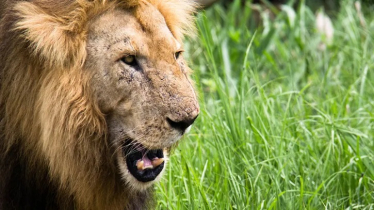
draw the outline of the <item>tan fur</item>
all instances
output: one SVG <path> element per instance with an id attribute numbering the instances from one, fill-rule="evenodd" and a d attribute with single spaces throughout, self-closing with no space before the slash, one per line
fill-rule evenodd
<path id="1" fill-rule="evenodd" d="M 188 78 L 188 68 L 182 59 L 175 61 L 173 56 L 184 34 L 193 30 L 192 13 L 195 7 L 187 0 L 119 0 L 115 1 L 103 0 L 14 1 L 1 0 L 0 5 L 0 117 L 0 173 L 5 175 L 0 180 L 0 207 L 10 207 L 8 188 L 14 175 L 16 166 L 22 168 L 21 177 L 37 176 L 36 180 L 22 180 L 21 183 L 32 183 L 44 189 L 42 185 L 47 185 L 46 193 L 57 201 L 49 201 L 42 207 L 53 209 L 131 209 L 146 208 L 151 198 L 149 188 L 152 183 L 139 183 L 127 174 L 120 147 L 125 138 L 132 138 L 150 149 L 169 148 L 182 136 L 167 124 L 165 117 L 178 121 L 197 116 L 199 109 L 194 92 Z M 142 71 L 135 71 L 118 60 L 127 53 L 135 53 L 142 67 Z M 27 206 L 27 201 L 21 200 L 18 205 Z"/>

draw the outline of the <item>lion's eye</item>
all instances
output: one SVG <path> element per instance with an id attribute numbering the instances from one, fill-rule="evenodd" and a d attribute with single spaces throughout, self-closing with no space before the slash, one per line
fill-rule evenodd
<path id="1" fill-rule="evenodd" d="M 183 52 L 184 51 L 179 51 L 175 53 L 175 59 L 178 59 Z"/>
<path id="2" fill-rule="evenodd" d="M 135 66 L 137 65 L 136 59 L 134 55 L 126 55 L 128 56 L 123 56 L 125 57 L 121 58 L 121 62 L 122 61 L 126 64 L 128 65 Z"/>

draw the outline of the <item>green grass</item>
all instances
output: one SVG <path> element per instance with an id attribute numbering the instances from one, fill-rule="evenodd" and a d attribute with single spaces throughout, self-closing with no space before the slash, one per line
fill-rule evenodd
<path id="1" fill-rule="evenodd" d="M 374 18 L 373 14 L 363 12 L 366 23 L 362 23 L 352 1 L 345 0 L 333 21 L 335 31 L 333 43 L 324 50 L 320 47 L 324 39 L 315 29 L 315 14 L 307 7 L 300 5 L 293 19 L 292 12 L 280 12 L 275 20 L 264 20 L 264 27 L 255 29 L 249 9 L 242 9 L 237 2 L 226 9 L 218 5 L 199 15 L 197 22 L 199 34 L 197 38 L 186 43 L 187 52 L 185 56 L 190 61 L 200 98 L 201 114 L 189 135 L 183 139 L 171 157 L 171 162 L 163 179 L 156 187 L 157 195 L 157 209 L 324 209 L 374 209 Z"/>

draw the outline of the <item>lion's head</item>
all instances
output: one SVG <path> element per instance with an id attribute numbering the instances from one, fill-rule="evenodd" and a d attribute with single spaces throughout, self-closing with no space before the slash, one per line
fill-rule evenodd
<path id="1" fill-rule="evenodd" d="M 35 174 L 46 173 L 50 180 L 57 189 L 58 199 L 64 200 L 66 206 L 72 205 L 78 208 L 112 208 L 134 207 L 129 200 L 144 200 L 146 191 L 152 183 L 160 177 L 167 160 L 167 152 L 182 136 L 198 116 L 199 107 L 193 87 L 189 78 L 189 70 L 183 58 L 183 49 L 181 40 L 185 31 L 191 28 L 193 6 L 188 0 L 130 0 L 104 1 L 100 0 L 52 1 L 35 0 L 29 2 L 7 1 L 0 27 L 0 117 L 1 147 L 4 154 L 4 159 L 9 158 L 9 151 L 16 150 L 21 156 L 20 161 L 35 166 L 38 170 L 26 169 Z M 0 170 L 4 170 L 4 160 L 0 166 Z"/>
<path id="2" fill-rule="evenodd" d="M 90 73 L 90 80 L 93 96 L 101 112 L 105 114 L 106 122 L 108 126 L 110 144 L 122 149 L 116 151 L 120 168 L 126 180 L 136 188 L 145 186 L 156 178 L 163 169 L 166 158 L 164 152 L 176 142 L 184 133 L 189 126 L 193 123 L 199 112 L 199 108 L 194 91 L 188 76 L 189 71 L 182 57 L 183 48 L 180 41 L 170 31 L 162 14 L 153 6 L 149 4 L 140 5 L 135 11 L 126 11 L 117 9 L 96 18 L 90 24 L 87 42 L 87 59 L 85 65 L 86 71 Z"/>

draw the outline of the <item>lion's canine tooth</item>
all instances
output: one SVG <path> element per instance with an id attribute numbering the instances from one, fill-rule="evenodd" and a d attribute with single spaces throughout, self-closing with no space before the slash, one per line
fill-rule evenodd
<path id="1" fill-rule="evenodd" d="M 164 162 L 164 158 L 160 158 L 152 160 L 152 164 L 155 168 L 156 167 L 160 165 Z"/>
<path id="2" fill-rule="evenodd" d="M 139 160 L 136 164 L 138 170 L 144 170 L 144 162 L 142 159 L 140 162 Z"/>

